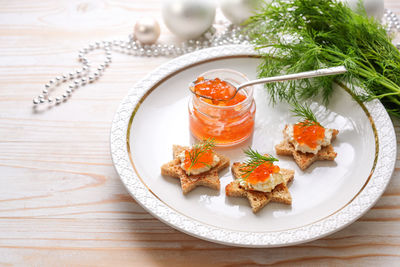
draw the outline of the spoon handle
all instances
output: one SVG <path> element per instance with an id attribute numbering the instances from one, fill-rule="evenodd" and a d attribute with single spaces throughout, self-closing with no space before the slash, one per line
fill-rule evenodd
<path id="1" fill-rule="evenodd" d="M 257 84 L 262 84 L 281 81 L 294 80 L 308 78 L 333 75 L 340 74 L 347 72 L 346 68 L 344 66 L 340 66 L 338 67 L 334 67 L 304 72 L 297 73 L 278 76 L 265 78 L 254 80 L 241 84 L 237 87 L 237 91 L 245 87 Z"/>

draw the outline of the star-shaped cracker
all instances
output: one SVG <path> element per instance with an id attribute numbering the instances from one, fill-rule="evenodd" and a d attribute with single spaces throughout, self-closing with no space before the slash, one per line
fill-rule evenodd
<path id="1" fill-rule="evenodd" d="M 186 194 L 198 186 L 205 186 L 213 189 L 220 190 L 220 182 L 218 172 L 223 169 L 229 166 L 230 162 L 228 158 L 220 154 L 216 153 L 220 160 L 217 165 L 210 169 L 209 171 L 195 175 L 188 175 L 181 167 L 181 162 L 177 155 L 186 150 L 191 148 L 177 145 L 173 145 L 173 160 L 161 166 L 161 174 L 164 175 L 179 178 L 181 183 L 181 187 L 184 195 Z"/>
<path id="2" fill-rule="evenodd" d="M 272 191 L 267 193 L 259 191 L 247 190 L 240 186 L 238 179 L 241 177 L 242 173 L 239 169 L 244 165 L 239 162 L 235 162 L 232 167 L 232 172 L 235 180 L 226 186 L 226 195 L 234 197 L 247 197 L 251 206 L 253 213 L 256 213 L 260 210 L 267 204 L 270 202 L 276 202 L 290 205 L 292 202 L 292 198 L 287 186 L 294 178 L 294 171 L 287 169 L 280 169 L 280 173 L 281 173 L 283 177 L 284 183 L 277 185 Z"/>
<path id="3" fill-rule="evenodd" d="M 309 153 L 305 153 L 295 150 L 294 145 L 287 141 L 286 130 L 287 124 L 283 132 L 285 139 L 279 144 L 275 146 L 275 148 L 277 155 L 289 156 L 293 156 L 294 159 L 298 166 L 303 170 L 307 169 L 312 163 L 318 160 L 328 160 L 332 161 L 336 158 L 337 154 L 334 150 L 331 144 L 327 146 L 323 146 L 318 152 L 317 154 Z M 331 141 L 335 140 L 336 136 L 338 135 L 339 131 L 335 129 L 333 129 Z"/>

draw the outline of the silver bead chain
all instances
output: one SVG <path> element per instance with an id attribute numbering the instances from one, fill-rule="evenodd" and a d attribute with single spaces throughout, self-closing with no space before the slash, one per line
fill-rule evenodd
<path id="1" fill-rule="evenodd" d="M 81 87 L 94 82 L 100 78 L 104 72 L 109 66 L 112 61 L 112 52 L 116 52 L 133 56 L 150 57 L 175 57 L 183 54 L 188 53 L 205 48 L 230 44 L 238 44 L 249 43 L 248 36 L 242 35 L 240 27 L 232 25 L 226 25 L 221 33 L 217 33 L 216 29 L 212 27 L 204 34 L 199 38 L 195 40 L 189 40 L 177 45 L 160 44 L 144 45 L 134 39 L 132 34 L 127 41 L 117 40 L 96 42 L 91 44 L 79 51 L 78 56 L 78 60 L 83 66 L 70 73 L 55 77 L 46 84 L 40 95 L 33 98 L 33 105 L 44 104 L 56 105 L 68 100 L 74 91 Z M 92 68 L 91 64 L 87 57 L 88 54 L 95 50 L 104 50 L 105 54 L 105 58 L 102 64 L 99 64 L 96 68 Z M 54 98 L 50 95 L 52 90 L 61 84 L 71 82 L 63 94 Z"/>
<path id="2" fill-rule="evenodd" d="M 195 40 L 189 40 L 177 45 L 171 44 L 161 44 L 143 45 L 130 34 L 128 41 L 118 40 L 95 42 L 80 50 L 78 54 L 78 60 L 83 66 L 70 73 L 55 77 L 46 84 L 40 95 L 34 97 L 33 102 L 34 105 L 42 104 L 57 105 L 68 100 L 75 90 L 99 79 L 112 61 L 112 52 L 116 52 L 133 56 L 148 57 L 174 57 L 205 48 L 231 44 L 249 44 L 249 37 L 241 34 L 241 27 L 222 22 L 224 30 L 218 34 L 215 27 L 211 27 L 208 31 L 199 38 Z M 388 33 L 400 32 L 400 22 L 398 16 L 391 11 L 386 9 L 384 14 L 384 18 L 387 23 L 387 29 Z M 95 50 L 103 50 L 105 54 L 105 60 L 95 68 L 92 67 L 87 57 L 88 54 Z M 54 98 L 49 94 L 58 86 L 66 82 L 71 82 L 63 94 Z M 395 45 L 400 49 L 400 43 Z"/>

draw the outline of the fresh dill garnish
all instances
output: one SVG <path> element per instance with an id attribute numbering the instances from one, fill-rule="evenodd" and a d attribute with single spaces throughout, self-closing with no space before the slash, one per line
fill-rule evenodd
<path id="1" fill-rule="evenodd" d="M 292 108 L 290 111 L 295 114 L 294 115 L 295 117 L 299 117 L 302 121 L 301 122 L 302 126 L 309 126 L 316 125 L 321 126 L 312 110 L 311 109 L 309 105 L 302 105 L 295 101 L 291 102 Z"/>
<path id="2" fill-rule="evenodd" d="M 335 0 L 273 0 L 266 2 L 257 13 L 247 21 L 244 34 L 249 35 L 252 43 L 260 52 L 263 60 L 258 69 L 259 77 L 270 77 L 287 73 L 294 73 L 344 65 L 348 72 L 340 75 L 288 81 L 281 83 L 271 83 L 266 85 L 273 103 L 284 100 L 290 102 L 296 99 L 307 99 L 321 94 L 326 104 L 331 96 L 334 89 L 333 82 L 349 86 L 354 98 L 359 101 L 368 101 L 374 99 L 379 99 L 390 114 L 400 117 L 400 52 L 392 43 L 392 37 L 387 34 L 386 27 L 377 20 L 367 16 L 363 5 L 359 4 L 355 13 L 343 1 Z"/>
<path id="3" fill-rule="evenodd" d="M 279 160 L 271 156 L 265 156 L 254 150 L 250 148 L 246 149 L 248 150 L 244 150 L 244 152 L 247 156 L 248 158 L 244 163 L 244 165 L 239 169 L 242 173 L 242 179 L 247 179 L 254 170 L 261 165 L 265 163 L 272 163 Z"/>
<path id="4" fill-rule="evenodd" d="M 204 140 L 199 143 L 195 144 L 189 152 L 189 159 L 191 163 L 188 169 L 189 172 L 193 166 L 198 163 L 198 162 L 201 156 L 202 155 L 207 152 L 211 151 L 215 146 L 215 142 L 214 138 L 209 138 Z M 204 164 L 205 166 L 209 167 L 211 166 L 203 162 L 199 162 L 200 163 Z"/>

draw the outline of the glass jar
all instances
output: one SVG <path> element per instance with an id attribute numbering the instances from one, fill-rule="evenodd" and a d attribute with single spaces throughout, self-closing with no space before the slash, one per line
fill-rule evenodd
<path id="1" fill-rule="evenodd" d="M 214 138 L 217 146 L 228 146 L 237 144 L 242 142 L 252 135 L 254 129 L 255 111 L 256 109 L 253 97 L 253 88 L 250 86 L 240 90 L 238 93 L 242 94 L 246 97 L 242 102 L 229 106 L 222 106 L 209 103 L 204 99 L 193 94 L 189 101 L 189 120 L 190 130 L 193 136 L 200 140 Z M 241 73 L 233 70 L 225 69 L 215 69 L 204 73 L 198 76 L 207 79 L 213 79 L 218 78 L 227 82 L 236 87 L 240 84 L 248 81 L 247 77 Z"/>

